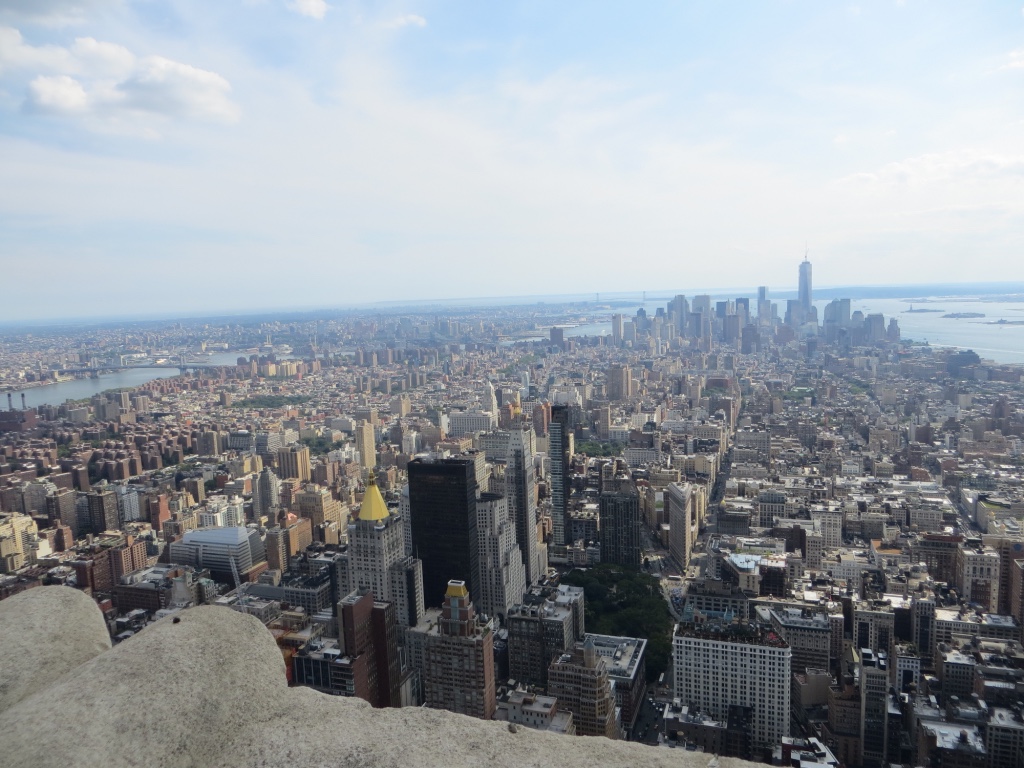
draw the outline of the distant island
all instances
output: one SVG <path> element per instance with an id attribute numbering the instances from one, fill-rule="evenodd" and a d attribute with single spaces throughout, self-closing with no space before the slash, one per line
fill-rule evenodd
<path id="1" fill-rule="evenodd" d="M 949 313 L 942 315 L 942 318 L 959 319 L 985 318 L 985 313 L 969 312 L 957 312 L 955 313 Z"/>
<path id="2" fill-rule="evenodd" d="M 1014 320 L 1000 319 L 993 321 L 989 321 L 983 324 L 992 325 L 1004 325 L 1019 326 L 1024 325 L 1024 320 Z"/>
<path id="3" fill-rule="evenodd" d="M 941 309 L 918 308 L 914 308 L 912 305 L 911 308 L 903 311 L 905 313 L 939 313 L 945 311 Z"/>

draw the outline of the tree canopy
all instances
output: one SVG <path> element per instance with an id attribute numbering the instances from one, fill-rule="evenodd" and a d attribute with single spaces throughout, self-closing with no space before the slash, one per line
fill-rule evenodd
<path id="1" fill-rule="evenodd" d="M 637 568 L 604 563 L 591 568 L 574 570 L 562 576 L 561 583 L 582 587 L 585 594 L 585 622 L 587 631 L 602 634 L 643 638 L 648 640 L 646 670 L 648 681 L 656 680 L 660 674 L 667 670 L 671 653 L 672 620 L 658 580 Z"/>
<path id="2" fill-rule="evenodd" d="M 311 455 L 322 455 L 338 448 L 343 444 L 341 440 L 332 441 L 327 438 L 322 436 L 311 438 L 303 438 L 299 441 L 309 448 Z"/>
<path id="3" fill-rule="evenodd" d="M 621 455 L 624 449 L 623 443 L 615 442 L 581 441 L 575 444 L 575 452 L 583 454 L 593 457 L 611 457 Z"/>
<path id="4" fill-rule="evenodd" d="M 310 397 L 299 395 L 254 395 L 245 399 L 234 402 L 233 406 L 237 408 L 252 408 L 263 409 L 280 408 L 288 406 L 300 405 L 308 401 Z"/>

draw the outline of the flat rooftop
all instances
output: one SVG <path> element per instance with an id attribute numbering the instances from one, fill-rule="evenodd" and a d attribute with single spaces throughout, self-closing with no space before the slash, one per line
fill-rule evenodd
<path id="1" fill-rule="evenodd" d="M 640 663 L 643 658 L 647 643 L 647 639 L 610 636 L 587 633 L 584 639 L 592 639 L 599 655 L 605 659 L 609 675 L 614 678 L 634 678 Z"/>

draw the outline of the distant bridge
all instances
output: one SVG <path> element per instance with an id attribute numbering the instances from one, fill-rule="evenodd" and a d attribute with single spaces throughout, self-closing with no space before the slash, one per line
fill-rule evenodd
<path id="1" fill-rule="evenodd" d="M 52 372 L 59 374 L 96 373 L 111 372 L 129 370 L 158 369 L 166 370 L 171 369 L 182 371 L 191 370 L 228 368 L 236 366 L 231 365 L 194 362 L 185 361 L 180 363 L 150 363 L 134 365 L 122 365 L 108 364 L 92 367 L 68 368 Z"/>

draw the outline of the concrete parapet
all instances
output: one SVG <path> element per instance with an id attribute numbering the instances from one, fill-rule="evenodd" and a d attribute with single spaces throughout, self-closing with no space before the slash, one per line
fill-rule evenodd
<path id="1" fill-rule="evenodd" d="M 524 768 L 547 766 L 586 768 L 593 766 L 644 768 L 704 768 L 714 761 L 722 768 L 753 765 L 743 761 L 608 740 L 545 733 L 423 708 L 373 709 L 361 700 L 334 697 L 286 685 L 282 657 L 271 636 L 255 618 L 221 608 L 197 607 L 165 619 L 110 650 L 99 613 L 86 596 L 65 588 L 41 588 L 0 602 L 0 652 L 3 656 L 0 723 L 0 751 L 5 765 L 33 768 L 77 766 L 234 767 L 276 766 L 390 768 L 417 766 Z"/>

